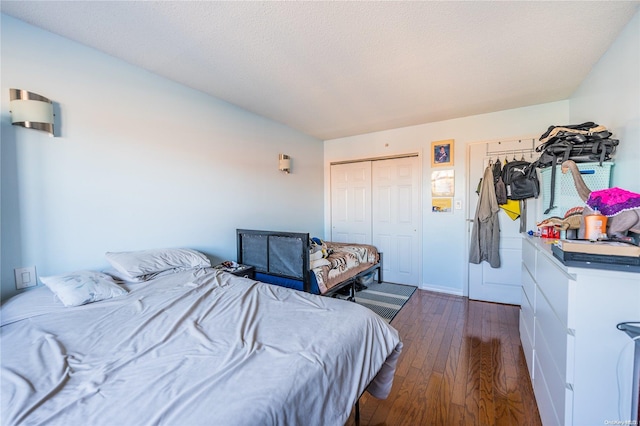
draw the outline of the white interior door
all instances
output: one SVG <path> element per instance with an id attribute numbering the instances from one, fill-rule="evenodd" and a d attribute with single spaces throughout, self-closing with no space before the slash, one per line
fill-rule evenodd
<path id="1" fill-rule="evenodd" d="M 376 161 L 372 162 L 372 211 L 373 243 L 383 254 L 383 281 L 403 284 L 420 285 L 421 257 L 420 249 L 421 245 L 421 213 L 420 190 L 421 174 L 419 156 Z"/>
<path id="2" fill-rule="evenodd" d="M 499 213 L 500 235 L 500 247 L 499 252 L 501 264 L 500 268 L 491 268 L 487 262 L 476 264 L 468 263 L 468 293 L 470 299 L 501 303 L 520 305 L 521 295 L 521 252 L 522 236 L 519 231 L 520 219 L 512 220 L 501 208 Z M 479 182 L 490 159 L 497 160 L 498 154 L 487 158 L 487 144 L 472 144 L 468 146 L 469 169 L 467 173 L 468 178 L 467 211 L 468 237 L 469 241 L 474 220 L 477 203 L 479 196 L 475 193 Z M 502 145 L 503 150 L 508 150 L 508 146 Z M 469 252 L 469 244 L 467 244 L 467 256 Z M 505 155 L 500 156 L 503 160 Z"/>
<path id="3" fill-rule="evenodd" d="M 349 243 L 372 244 L 371 211 L 371 161 L 363 161 L 354 163 L 331 165 L 331 218 L 332 224 L 331 241 Z"/>

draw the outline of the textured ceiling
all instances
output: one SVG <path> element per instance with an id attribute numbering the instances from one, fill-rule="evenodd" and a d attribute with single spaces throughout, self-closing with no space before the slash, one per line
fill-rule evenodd
<path id="1" fill-rule="evenodd" d="M 455 2 L 259 2 L 157 1 L 0 1 L 2 12 L 106 53 L 321 139 L 329 139 L 561 100 L 569 97 L 638 9 L 640 2 L 597 1 Z"/>

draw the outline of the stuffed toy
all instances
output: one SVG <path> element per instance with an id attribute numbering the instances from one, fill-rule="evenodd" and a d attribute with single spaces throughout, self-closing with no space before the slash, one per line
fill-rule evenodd
<path id="1" fill-rule="evenodd" d="M 310 238 L 310 253 L 313 255 L 318 252 L 321 252 L 321 256 L 318 258 L 326 258 L 330 254 L 327 245 L 324 241 L 317 237 Z M 317 256 L 317 253 L 315 256 L 311 256 L 313 257 Z"/>

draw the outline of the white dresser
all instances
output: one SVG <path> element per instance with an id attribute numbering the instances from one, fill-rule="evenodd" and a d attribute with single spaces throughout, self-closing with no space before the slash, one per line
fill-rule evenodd
<path id="1" fill-rule="evenodd" d="M 628 321 L 640 321 L 640 273 L 622 272 L 594 269 L 567 267 L 553 256 L 548 240 L 532 237 L 523 237 L 522 298 L 520 317 L 520 336 L 543 425 L 595 425 L 616 424 L 631 418 L 631 395 L 634 343 L 625 333 L 616 329 L 618 323 Z"/>

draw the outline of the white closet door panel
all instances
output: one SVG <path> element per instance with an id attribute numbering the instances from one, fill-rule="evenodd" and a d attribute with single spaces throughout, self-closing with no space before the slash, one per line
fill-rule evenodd
<path id="1" fill-rule="evenodd" d="M 406 256 L 402 256 L 398 258 L 398 269 L 399 273 L 411 275 L 413 266 L 412 262 L 413 242 L 413 237 L 401 236 L 398 239 L 398 252 L 401 253 L 406 254 Z"/>
<path id="2" fill-rule="evenodd" d="M 411 225 L 413 223 L 412 212 L 412 207 L 414 203 L 412 196 L 413 187 L 405 185 L 398 187 L 398 221 L 399 223 Z"/>
<path id="3" fill-rule="evenodd" d="M 391 187 L 376 187 L 378 204 L 377 218 L 376 218 L 378 222 L 389 224 L 391 221 L 392 214 L 391 210 L 393 201 L 392 198 Z"/>
<path id="4" fill-rule="evenodd" d="M 357 187 L 353 189 L 353 197 L 354 202 L 352 210 L 353 214 L 352 217 L 354 222 L 358 222 L 362 224 L 370 220 L 370 209 L 369 194 L 370 192 L 369 188 Z"/>
<path id="5" fill-rule="evenodd" d="M 374 244 L 381 253 L 383 253 L 383 277 L 385 281 L 388 281 L 386 274 L 385 276 L 387 270 L 393 270 L 397 269 L 396 262 L 397 264 L 397 253 L 393 244 L 393 239 L 391 235 L 387 235 L 379 233 L 375 233 L 375 239 Z"/>
<path id="6" fill-rule="evenodd" d="M 347 192 L 346 188 L 337 188 L 334 194 L 334 200 L 332 208 L 333 215 L 334 221 L 342 222 L 346 221 L 348 216 L 347 211 Z"/>
<path id="7" fill-rule="evenodd" d="M 332 234 L 331 241 L 338 242 L 347 242 L 349 238 L 349 234 L 348 233 L 340 232 L 332 232 Z"/>
<path id="8" fill-rule="evenodd" d="M 372 165 L 372 201 L 373 244 L 383 252 L 384 259 L 383 268 L 383 277 L 385 281 L 405 284 L 420 285 L 420 241 L 419 236 L 421 207 L 419 201 L 420 170 L 418 156 L 378 161 L 374 161 Z"/>
<path id="9" fill-rule="evenodd" d="M 348 234 L 344 234 L 344 238 L 339 240 L 333 240 L 336 242 L 348 243 L 365 244 L 371 244 L 370 238 L 370 234 L 362 233 L 358 233 L 352 232 Z"/>
<path id="10" fill-rule="evenodd" d="M 336 165 L 331 165 L 331 207 L 332 233 L 330 239 L 336 242 L 371 244 L 371 161 Z"/>

